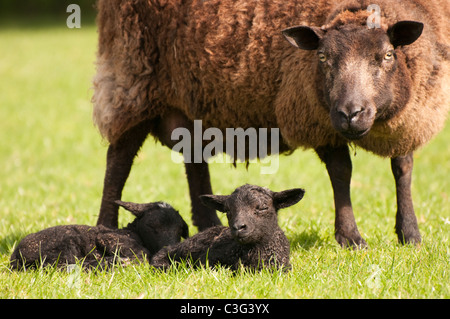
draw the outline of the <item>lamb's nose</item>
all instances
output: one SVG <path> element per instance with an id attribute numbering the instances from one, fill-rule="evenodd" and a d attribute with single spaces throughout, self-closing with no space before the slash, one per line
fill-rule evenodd
<path id="1" fill-rule="evenodd" d="M 233 230 L 238 232 L 243 231 L 247 228 L 247 225 L 243 223 L 237 223 L 232 226 Z"/>

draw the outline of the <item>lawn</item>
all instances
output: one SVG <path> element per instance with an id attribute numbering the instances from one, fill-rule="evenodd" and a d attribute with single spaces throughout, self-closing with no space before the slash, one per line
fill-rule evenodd
<path id="1" fill-rule="evenodd" d="M 191 270 L 182 265 L 165 273 L 151 271 L 146 264 L 137 264 L 126 267 L 118 266 L 107 272 L 82 272 L 76 267 L 70 271 L 49 268 L 25 272 L 10 272 L 8 261 L 14 247 L 23 236 L 50 226 L 65 224 L 95 224 L 100 203 L 107 146 L 92 123 L 91 80 L 95 72 L 96 26 L 85 25 L 80 29 L 67 29 L 63 23 L 50 26 L 26 27 L 1 27 L 0 32 L 0 166 L 0 299 L 21 298 L 403 298 L 450 299 L 449 270 L 450 246 L 450 184 L 448 176 L 450 172 L 450 125 L 430 143 L 415 154 L 415 168 L 413 178 L 413 196 L 423 243 L 418 247 L 398 245 L 394 231 L 395 215 L 395 190 L 389 160 L 376 157 L 358 148 L 351 150 L 354 166 L 352 194 L 358 227 L 369 246 L 368 250 L 354 251 L 341 249 L 334 239 L 334 212 L 331 188 L 326 171 L 313 152 L 299 150 L 288 156 L 282 156 L 277 174 L 261 175 L 260 164 L 240 165 L 235 169 L 229 164 L 211 164 L 212 187 L 216 193 L 227 194 L 243 183 L 252 183 L 278 190 L 302 186 L 307 192 L 300 204 L 281 211 L 279 221 L 291 243 L 291 262 L 294 268 L 289 274 L 265 271 L 258 273 L 239 272 L 236 276 L 224 268 Z M 141 202 L 164 200 L 176 207 L 189 224 L 191 235 L 198 231 L 191 225 L 190 204 L 183 164 L 172 163 L 170 150 L 149 139 L 137 158 L 123 195 L 123 200 Z M 131 220 L 131 215 L 121 209 L 119 222 L 122 227 Z"/>

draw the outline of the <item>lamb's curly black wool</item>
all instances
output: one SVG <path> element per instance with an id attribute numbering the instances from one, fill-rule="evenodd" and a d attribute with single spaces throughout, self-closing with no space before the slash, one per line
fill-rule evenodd
<path id="1" fill-rule="evenodd" d="M 63 225 L 51 227 L 25 237 L 17 246 L 10 259 L 11 268 L 20 270 L 56 264 L 61 267 L 81 261 L 85 267 L 94 267 L 107 265 L 125 259 L 132 259 L 147 260 L 161 248 L 179 242 L 181 237 L 188 238 L 188 227 L 177 211 L 168 204 L 161 202 L 145 204 L 138 204 L 118 201 L 118 204 L 133 213 L 137 217 L 123 229 L 112 229 L 104 226 L 70 225 Z"/>
<path id="2" fill-rule="evenodd" d="M 305 190 L 298 188 L 278 192 L 274 192 L 266 188 L 247 184 L 238 188 L 230 195 L 205 195 L 201 197 L 204 204 L 226 213 L 230 227 L 220 226 L 214 226 L 191 237 L 180 243 L 161 249 L 151 260 L 151 266 L 159 268 L 167 268 L 174 262 L 178 262 L 182 260 L 213 267 L 217 265 L 228 267 L 233 270 L 237 270 L 242 266 L 248 269 L 257 270 L 264 268 L 279 268 L 285 270 L 290 270 L 289 254 L 290 246 L 287 238 L 277 222 L 277 216 L 278 210 L 295 204 L 302 199 Z"/>

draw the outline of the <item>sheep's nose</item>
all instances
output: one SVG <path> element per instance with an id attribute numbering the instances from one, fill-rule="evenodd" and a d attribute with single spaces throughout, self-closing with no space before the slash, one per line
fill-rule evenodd
<path id="1" fill-rule="evenodd" d="M 247 225 L 243 223 L 235 223 L 232 227 L 234 231 L 241 232 L 239 231 L 244 231 L 247 227 Z"/>
<path id="2" fill-rule="evenodd" d="M 358 116 L 364 112 L 365 108 L 361 106 L 352 106 L 347 109 L 338 109 L 338 113 L 341 118 L 342 121 L 341 126 L 342 124 L 342 129 L 347 130 L 349 129 L 352 124 L 353 121 L 357 119 Z"/>

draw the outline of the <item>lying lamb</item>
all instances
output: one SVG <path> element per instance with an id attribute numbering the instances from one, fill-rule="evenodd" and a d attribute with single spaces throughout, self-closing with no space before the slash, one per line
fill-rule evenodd
<path id="1" fill-rule="evenodd" d="M 227 214 L 229 227 L 221 226 L 213 226 L 180 243 L 163 248 L 152 258 L 150 263 L 153 267 L 165 269 L 173 262 L 178 262 L 184 260 L 191 261 L 196 265 L 202 264 L 211 266 L 220 265 L 235 270 L 239 269 L 241 265 L 252 270 L 259 270 L 265 267 L 272 267 L 287 270 L 291 268 L 289 261 L 289 241 L 279 226 L 277 220 L 277 214 L 278 210 L 295 204 L 303 198 L 304 189 L 292 189 L 279 192 L 274 192 L 266 188 L 247 184 L 238 188 L 230 195 L 201 195 L 201 201 L 207 206 Z"/>
<path id="2" fill-rule="evenodd" d="M 164 246 L 180 242 L 181 237 L 188 238 L 188 226 L 176 210 L 168 204 L 163 202 L 140 204 L 116 201 L 117 204 L 130 211 L 137 218 L 122 229 L 113 229 L 102 226 L 72 225 L 54 226 L 26 236 L 17 246 L 10 259 L 11 267 L 20 270 L 36 267 L 56 264 L 62 266 L 73 263 L 84 258 L 83 267 L 113 264 L 119 260 L 133 259 L 146 260 Z"/>

